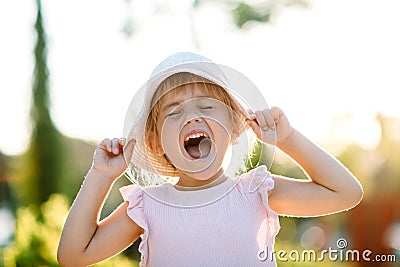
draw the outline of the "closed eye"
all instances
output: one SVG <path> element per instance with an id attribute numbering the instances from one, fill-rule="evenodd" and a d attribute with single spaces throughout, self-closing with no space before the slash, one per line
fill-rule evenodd
<path id="1" fill-rule="evenodd" d="M 212 106 L 201 106 L 200 109 L 205 110 L 211 109 L 214 107 Z"/>
<path id="2" fill-rule="evenodd" d="M 173 111 L 169 113 L 168 112 L 167 117 L 175 116 L 173 115 L 177 115 L 181 112 L 179 111 Z"/>

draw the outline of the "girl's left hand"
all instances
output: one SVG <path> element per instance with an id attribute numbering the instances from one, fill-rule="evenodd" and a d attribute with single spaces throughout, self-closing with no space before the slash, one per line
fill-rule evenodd
<path id="1" fill-rule="evenodd" d="M 276 107 L 272 107 L 271 109 L 266 108 L 266 109 L 256 111 L 251 118 L 246 119 L 247 124 L 251 127 L 254 132 L 259 140 L 269 144 L 275 145 L 280 143 L 284 140 L 293 132 L 293 128 L 290 124 L 285 114 L 280 108 Z"/>

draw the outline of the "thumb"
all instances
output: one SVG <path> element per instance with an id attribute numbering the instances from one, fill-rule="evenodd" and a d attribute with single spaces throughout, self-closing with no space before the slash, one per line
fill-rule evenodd
<path id="1" fill-rule="evenodd" d="M 133 150 L 136 143 L 136 140 L 134 139 L 132 139 L 128 141 L 128 142 L 125 146 L 123 151 L 124 157 L 126 161 L 127 164 L 132 161 L 131 160 L 133 155 Z"/>

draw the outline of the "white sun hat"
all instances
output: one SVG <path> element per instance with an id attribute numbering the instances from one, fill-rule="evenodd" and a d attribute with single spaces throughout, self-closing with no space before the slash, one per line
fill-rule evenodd
<path id="1" fill-rule="evenodd" d="M 203 56 L 189 52 L 180 52 L 169 57 L 162 61 L 153 71 L 150 78 L 135 95 L 130 104 L 127 111 L 124 124 L 124 136 L 127 141 L 134 139 L 136 140 L 136 144 L 133 150 L 133 155 L 125 155 L 125 159 L 130 159 L 129 166 L 132 164 L 137 167 L 151 173 L 157 174 L 162 176 L 177 177 L 178 172 L 163 155 L 157 155 L 153 153 L 147 148 L 145 140 L 145 130 L 148 117 L 151 110 L 153 97 L 161 83 L 170 76 L 179 73 L 185 72 L 194 74 L 220 86 L 226 90 L 239 105 L 243 114 L 247 117 L 255 110 L 268 107 L 263 96 L 252 82 L 242 74 L 228 67 L 214 63 L 209 59 Z"/>

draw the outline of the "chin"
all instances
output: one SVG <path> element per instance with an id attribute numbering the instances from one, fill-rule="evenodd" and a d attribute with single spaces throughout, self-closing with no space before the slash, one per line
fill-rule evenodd
<path id="1" fill-rule="evenodd" d="M 200 180 L 205 181 L 216 177 L 221 175 L 223 172 L 222 170 L 220 173 L 219 169 L 218 171 L 206 171 L 200 174 L 196 174 L 193 176 L 192 177 L 197 180 Z"/>
<path id="2" fill-rule="evenodd" d="M 221 166 L 217 167 L 210 166 L 207 168 L 201 171 L 197 172 L 191 172 L 179 171 L 178 169 L 178 172 L 193 179 L 204 181 L 214 178 L 223 174 L 224 173 L 224 169 Z"/>

